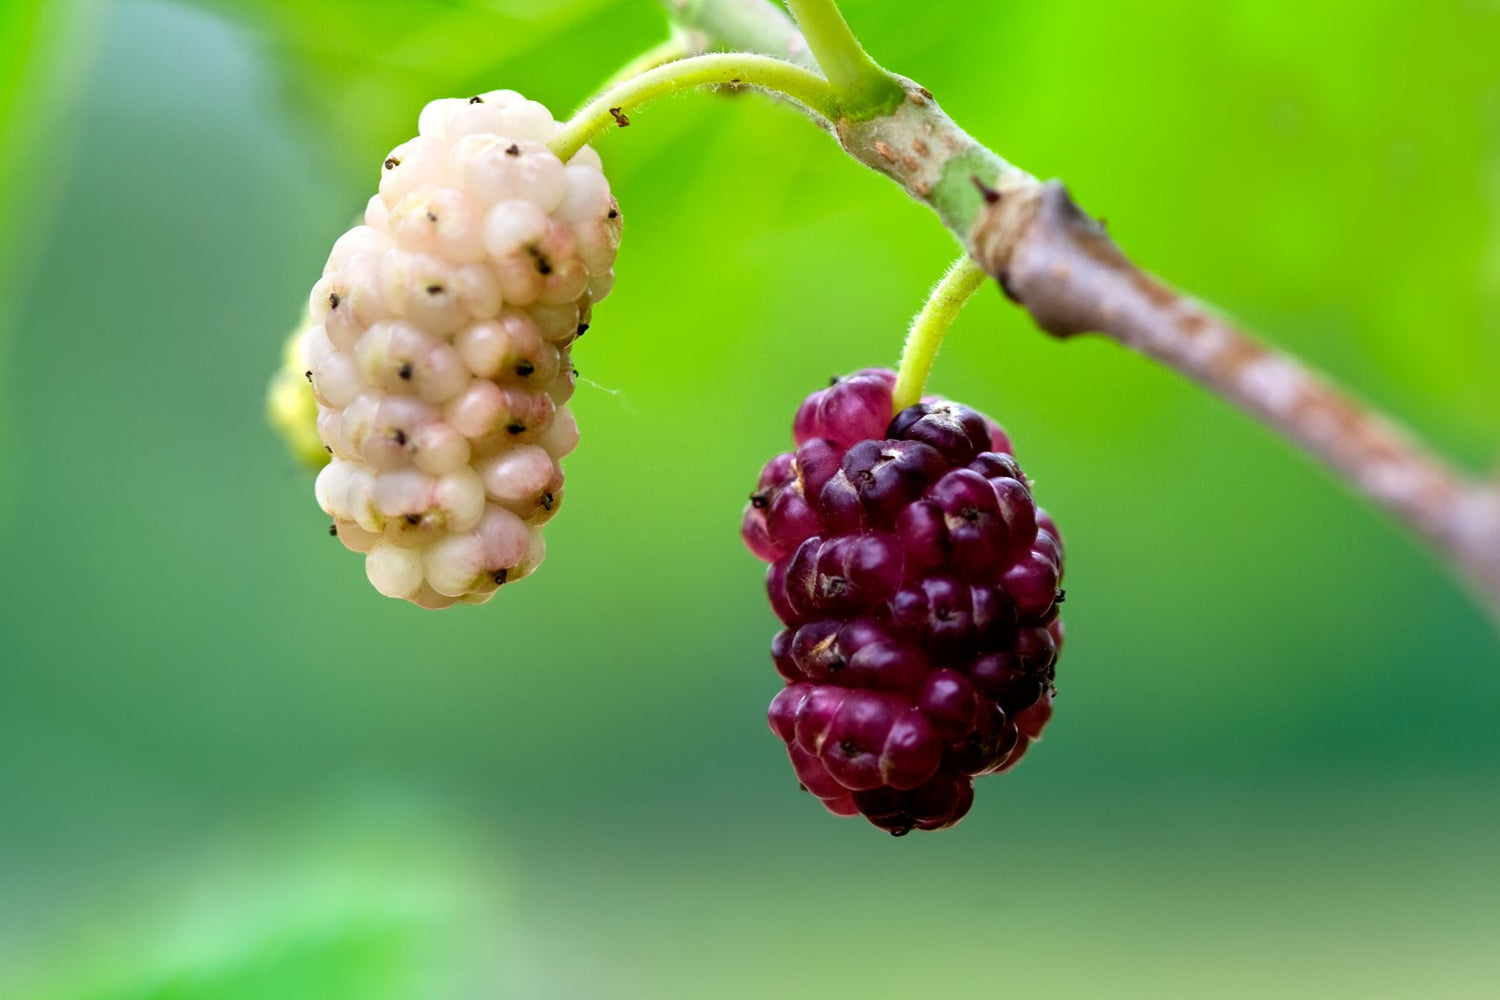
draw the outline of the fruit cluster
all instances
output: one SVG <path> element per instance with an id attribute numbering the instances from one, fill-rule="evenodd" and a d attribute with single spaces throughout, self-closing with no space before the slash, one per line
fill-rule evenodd
<path id="1" fill-rule="evenodd" d="M 588 328 L 592 305 L 609 294 L 622 219 L 595 153 L 586 147 L 565 164 L 544 145 L 559 127 L 546 108 L 509 90 L 432 102 L 420 113 L 418 136 L 398 147 L 384 160 L 378 195 L 371 197 L 362 222 L 337 240 L 310 298 L 313 324 L 301 342 L 302 358 L 318 404 L 317 432 L 333 458 L 317 478 L 316 495 L 346 547 L 365 554 L 367 577 L 380 592 L 431 608 L 486 601 L 500 585 L 530 573 L 544 557 L 541 528 L 562 502 L 563 475 L 559 462 L 577 443 L 577 427 L 566 405 L 575 386 L 570 344 Z"/>
<path id="2" fill-rule="evenodd" d="M 1007 770 L 1018 762 L 1051 716 L 1054 667 L 1063 635 L 1059 612 L 1063 551 L 1056 525 L 1038 508 L 1002 428 L 973 410 L 942 400 L 927 400 L 892 415 L 895 373 L 870 368 L 807 397 L 793 421 L 796 449 L 767 463 L 741 523 L 745 543 L 768 567 L 767 587 L 773 609 L 785 627 L 772 641 L 772 658 L 786 685 L 769 706 L 770 727 L 783 740 L 800 783 L 836 815 L 862 814 L 872 823 L 895 834 L 949 827 L 967 813 L 973 801 L 972 777 Z"/>

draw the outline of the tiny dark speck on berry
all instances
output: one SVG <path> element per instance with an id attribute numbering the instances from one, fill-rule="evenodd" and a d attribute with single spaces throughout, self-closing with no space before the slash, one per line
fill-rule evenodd
<path id="1" fill-rule="evenodd" d="M 526 428 L 523 424 L 513 423 L 506 426 L 506 431 L 512 435 L 518 435 L 525 432 Z"/>
<path id="2" fill-rule="evenodd" d="M 413 365 L 409 362 L 404 362 L 399 367 L 397 371 L 398 376 L 403 380 L 410 380 L 413 374 Z"/>
<path id="3" fill-rule="evenodd" d="M 417 525 L 421 520 L 421 515 L 414 513 L 409 513 L 404 515 L 404 520 L 411 525 Z"/>

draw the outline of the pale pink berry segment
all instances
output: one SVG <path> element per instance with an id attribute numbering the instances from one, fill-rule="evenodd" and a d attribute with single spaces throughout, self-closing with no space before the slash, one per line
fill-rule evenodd
<path id="1" fill-rule="evenodd" d="M 1056 659 L 1062 644 L 1062 544 L 1055 522 L 1036 506 L 1005 432 L 982 413 L 934 398 L 892 414 L 895 373 L 869 368 L 808 397 L 794 417 L 795 451 L 776 456 L 765 466 L 742 520 L 742 536 L 753 554 L 770 565 L 766 580 L 771 606 L 785 628 L 772 641 L 771 656 L 785 685 L 769 706 L 769 725 L 785 745 L 798 782 L 835 815 L 860 815 L 895 835 L 951 827 L 969 811 L 974 777 L 1006 771 L 1017 763 L 1051 717 Z"/>
<path id="2" fill-rule="evenodd" d="M 532 573 L 545 555 L 541 529 L 564 499 L 561 460 L 578 442 L 577 426 L 567 405 L 576 383 L 570 345 L 588 329 L 593 305 L 609 294 L 623 219 L 595 152 L 586 146 L 565 164 L 545 146 L 560 127 L 546 108 L 512 91 L 496 91 L 470 98 L 434 100 L 420 114 L 417 136 L 394 149 L 381 165 L 379 193 L 370 199 L 363 221 L 338 239 L 310 296 L 313 324 L 302 340 L 302 359 L 318 403 L 318 433 L 333 458 L 318 477 L 315 495 L 345 547 L 365 555 L 366 575 L 379 592 L 430 608 L 485 602 L 502 585 Z"/>

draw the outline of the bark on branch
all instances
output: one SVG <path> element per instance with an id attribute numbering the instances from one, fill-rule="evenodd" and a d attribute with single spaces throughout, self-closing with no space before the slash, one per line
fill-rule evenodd
<path id="1" fill-rule="evenodd" d="M 906 80 L 906 99 L 893 113 L 864 121 L 836 120 L 834 132 L 849 155 L 900 184 L 913 198 L 932 208 L 969 254 L 1045 331 L 1060 337 L 1097 332 L 1188 377 L 1297 444 L 1426 539 L 1470 582 L 1495 620 L 1500 623 L 1500 484 L 1464 475 L 1382 415 L 1342 393 L 1300 361 L 1264 345 L 1132 263 L 1098 224 L 1075 204 L 1060 181 L 1040 182 L 973 139 L 946 115 L 923 87 Z M 662 0 L 672 16 L 712 45 L 806 60 L 806 49 L 785 15 L 765 0 Z"/>
<path id="2" fill-rule="evenodd" d="M 1097 223 L 1078 208 L 1060 183 L 1053 181 L 1014 194 L 1026 207 L 1006 210 L 1004 196 L 989 206 L 976 227 L 973 248 L 977 260 L 1045 331 L 1062 337 L 1095 330 L 1185 375 L 1281 433 L 1324 462 L 1358 490 L 1426 537 L 1477 585 L 1493 613 L 1500 615 L 1500 489 L 1464 477 L 1392 422 L 1333 387 L 1304 364 L 1257 341 L 1131 263 Z M 1025 220 L 1018 225 L 1001 221 L 1007 215 Z"/>

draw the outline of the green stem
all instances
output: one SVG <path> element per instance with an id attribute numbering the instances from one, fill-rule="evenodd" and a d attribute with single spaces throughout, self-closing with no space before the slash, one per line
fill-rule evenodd
<path id="1" fill-rule="evenodd" d="M 845 21 L 834 0 L 787 0 L 787 4 L 820 66 L 839 97 L 840 108 L 851 121 L 860 121 L 890 113 L 901 101 L 905 93 L 900 84 L 867 54 Z"/>
<path id="2" fill-rule="evenodd" d="M 732 84 L 757 87 L 792 100 L 825 119 L 832 120 L 839 114 L 836 95 L 826 80 L 812 72 L 779 59 L 744 53 L 715 53 L 677 60 L 654 68 L 606 90 L 577 113 L 548 144 L 559 159 L 568 160 L 601 131 L 624 122 L 616 115 L 633 109 L 656 98 L 682 90 L 704 86 Z"/>
<path id="3" fill-rule="evenodd" d="M 919 402 L 934 361 L 947 330 L 972 295 L 988 279 L 985 271 L 966 256 L 954 263 L 933 290 L 922 310 L 913 321 L 904 348 L 894 394 L 894 411 L 898 412 Z"/>

